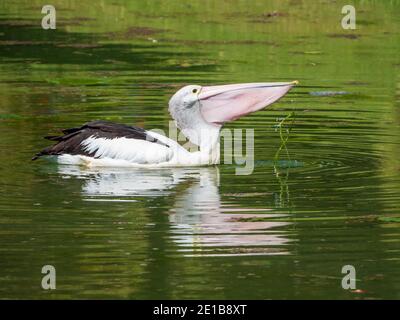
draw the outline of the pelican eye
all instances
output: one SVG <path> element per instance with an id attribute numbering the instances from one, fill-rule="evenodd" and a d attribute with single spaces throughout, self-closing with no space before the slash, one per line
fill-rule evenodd
<path id="1" fill-rule="evenodd" d="M 194 88 L 192 91 L 192 93 L 197 93 L 198 89 Z"/>

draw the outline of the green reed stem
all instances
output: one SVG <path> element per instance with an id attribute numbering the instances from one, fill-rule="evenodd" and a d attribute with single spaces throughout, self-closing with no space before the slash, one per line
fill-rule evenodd
<path id="1" fill-rule="evenodd" d="M 285 149 L 287 157 L 290 161 L 290 156 L 288 150 L 286 146 L 289 139 L 292 128 L 295 121 L 295 112 L 292 112 L 288 115 L 277 124 L 278 129 L 279 127 L 279 131 L 281 142 L 281 144 L 274 157 L 275 162 L 279 160 L 279 156 L 282 150 Z M 284 124 L 289 120 L 291 120 L 287 127 L 286 131 L 286 135 L 285 137 L 284 130 Z"/>

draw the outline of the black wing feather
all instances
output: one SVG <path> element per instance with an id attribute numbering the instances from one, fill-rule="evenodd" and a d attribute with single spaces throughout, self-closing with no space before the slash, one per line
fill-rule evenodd
<path id="1" fill-rule="evenodd" d="M 87 123 L 80 127 L 65 129 L 61 131 L 65 134 L 64 135 L 58 136 L 46 136 L 45 138 L 52 141 L 58 141 L 55 145 L 45 148 L 34 156 L 31 160 L 35 160 L 39 157 L 45 155 L 62 155 L 60 154 L 82 155 L 94 157 L 94 152 L 91 153 L 86 151 L 81 144 L 85 140 L 90 137 L 94 137 L 112 139 L 124 137 L 134 139 L 145 140 L 153 143 L 157 143 L 167 147 L 169 146 L 153 137 L 148 134 L 147 131 L 142 128 L 98 120 Z"/>

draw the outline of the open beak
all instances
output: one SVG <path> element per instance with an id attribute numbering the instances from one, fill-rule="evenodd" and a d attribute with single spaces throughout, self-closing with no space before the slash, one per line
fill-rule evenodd
<path id="1" fill-rule="evenodd" d="M 286 83 L 282 82 L 270 83 L 254 83 L 236 84 L 202 87 L 198 97 L 201 104 L 201 112 L 204 119 L 210 123 L 220 124 L 226 122 L 235 120 L 246 115 L 262 109 L 278 100 L 288 92 L 294 85 L 299 83 L 296 81 Z"/>

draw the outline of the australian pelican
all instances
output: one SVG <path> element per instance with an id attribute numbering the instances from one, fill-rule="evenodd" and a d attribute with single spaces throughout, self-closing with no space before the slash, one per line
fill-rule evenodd
<path id="1" fill-rule="evenodd" d="M 63 136 L 47 136 L 46 138 L 56 142 L 35 155 L 32 160 L 42 156 L 56 156 L 59 163 L 70 164 L 81 164 L 91 166 L 133 166 L 144 167 L 193 166 L 199 165 L 218 164 L 220 159 L 219 144 L 219 133 L 224 123 L 235 120 L 250 113 L 260 110 L 273 103 L 286 94 L 298 81 L 290 82 L 233 84 L 225 85 L 209 86 L 189 85 L 182 88 L 173 95 L 169 102 L 169 111 L 177 126 L 190 141 L 199 146 L 199 151 L 191 152 L 182 147 L 178 142 L 158 133 L 131 126 L 104 121 L 94 121 L 87 123 L 82 126 L 63 130 Z"/>

